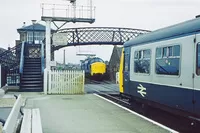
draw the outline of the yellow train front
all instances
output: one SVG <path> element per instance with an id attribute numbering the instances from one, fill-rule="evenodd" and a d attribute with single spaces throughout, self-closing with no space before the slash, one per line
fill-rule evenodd
<path id="1" fill-rule="evenodd" d="M 103 60 L 97 57 L 93 57 L 95 58 L 89 58 L 82 62 L 81 66 L 82 70 L 85 70 L 85 73 L 86 77 L 94 80 L 103 80 L 104 76 L 106 72 L 106 65 Z"/>

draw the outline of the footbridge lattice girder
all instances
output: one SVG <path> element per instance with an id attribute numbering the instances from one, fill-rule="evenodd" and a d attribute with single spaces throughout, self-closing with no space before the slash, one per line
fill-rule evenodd
<path id="1" fill-rule="evenodd" d="M 74 46 L 93 45 L 123 45 L 123 43 L 138 36 L 142 34 L 148 33 L 151 31 L 139 29 L 124 28 L 108 27 L 85 27 L 83 28 L 71 28 L 63 29 L 56 32 L 59 33 L 63 33 L 63 34 L 67 39 L 66 45 L 58 45 L 53 42 L 52 43 L 54 44 L 53 49 L 53 51 L 65 47 L 70 46 Z"/>
<path id="2" fill-rule="evenodd" d="M 20 43 L 19 45 L 12 47 L 14 48 L 9 48 L 9 49 L 1 53 L 0 54 L 0 64 L 2 67 L 13 68 L 18 67 L 20 59 L 21 45 Z"/>

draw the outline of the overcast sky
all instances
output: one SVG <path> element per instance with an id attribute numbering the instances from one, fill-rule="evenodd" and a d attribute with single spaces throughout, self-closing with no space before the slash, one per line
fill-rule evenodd
<path id="1" fill-rule="evenodd" d="M 134 28 L 150 30 L 154 30 L 175 24 L 181 22 L 195 18 L 196 15 L 200 14 L 200 0 L 93 0 L 93 3 L 96 8 L 96 22 L 93 24 L 72 24 L 70 23 L 65 26 L 70 27 L 95 26 L 104 27 L 119 27 Z M 66 4 L 70 3 L 63 0 L 3 0 L 0 5 L 0 19 L 1 17 L 0 26 L 1 31 L 0 34 L 0 47 L 6 48 L 10 45 L 12 48 L 14 45 L 16 40 L 20 38 L 16 30 L 17 28 L 21 28 L 23 22 L 26 22 L 26 25 L 30 25 L 32 19 L 36 19 L 39 23 L 46 24 L 41 21 L 41 3 L 52 3 L 59 4 L 57 3 Z M 79 63 L 79 60 L 85 57 L 76 57 L 76 53 L 80 51 L 84 51 L 87 49 L 85 48 L 66 47 L 66 62 L 74 62 Z M 98 56 L 105 60 L 109 60 L 113 45 L 109 47 L 105 46 L 98 46 L 96 47 L 90 47 L 91 51 L 95 52 Z M 62 63 L 62 57 L 63 49 L 56 52 L 56 60 Z M 77 0 L 77 5 L 87 5 L 88 0 Z"/>

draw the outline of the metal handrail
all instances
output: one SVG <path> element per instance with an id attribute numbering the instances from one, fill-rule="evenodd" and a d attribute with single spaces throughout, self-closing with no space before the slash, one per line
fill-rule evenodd
<path id="1" fill-rule="evenodd" d="M 25 42 L 22 42 L 21 52 L 20 59 L 20 66 L 19 73 L 22 74 L 23 73 L 24 59 L 24 50 Z"/>
<path id="2" fill-rule="evenodd" d="M 41 46 L 41 72 L 44 73 L 44 43 L 42 41 Z"/>

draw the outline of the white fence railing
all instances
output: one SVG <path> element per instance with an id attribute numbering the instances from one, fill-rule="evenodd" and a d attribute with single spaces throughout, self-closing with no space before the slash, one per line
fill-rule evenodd
<path id="1" fill-rule="evenodd" d="M 45 94 L 83 94 L 84 92 L 84 86 L 85 78 L 84 71 L 70 70 L 51 70 L 47 71 L 45 68 L 44 75 L 44 90 Z"/>

